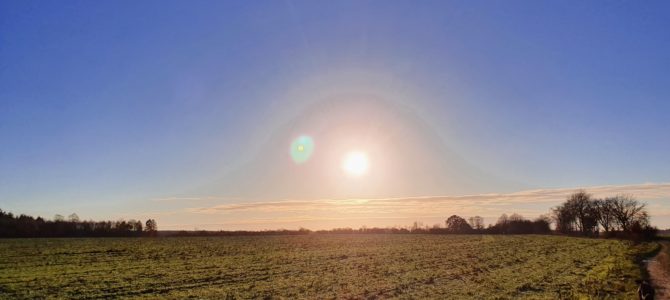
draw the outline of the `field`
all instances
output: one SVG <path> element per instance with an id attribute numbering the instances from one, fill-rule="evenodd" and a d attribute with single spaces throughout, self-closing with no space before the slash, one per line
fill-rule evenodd
<path id="1" fill-rule="evenodd" d="M 0 239 L 0 298 L 95 298 L 108 297 L 167 298 L 317 298 L 432 298 L 449 299 L 566 298 L 595 297 L 632 298 L 635 294 L 635 281 L 641 274 L 635 259 L 639 254 L 652 250 L 652 244 L 634 246 L 628 242 L 551 236 L 476 236 L 428 235 L 314 235 L 282 236 L 181 238 Z"/>

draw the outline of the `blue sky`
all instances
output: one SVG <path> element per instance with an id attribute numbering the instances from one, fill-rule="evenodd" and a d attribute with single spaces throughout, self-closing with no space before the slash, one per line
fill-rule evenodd
<path id="1" fill-rule="evenodd" d="M 218 221 L 232 216 L 198 215 L 202 209 L 251 202 L 301 199 L 451 196 L 597 186 L 618 186 L 670 182 L 670 75 L 670 6 L 667 2 L 487 1 L 303 1 L 163 1 L 65 2 L 0 1 L 0 209 L 46 216 L 76 212 L 84 218 L 156 217 L 160 224 L 177 228 L 229 228 Z M 330 171 L 344 140 L 371 155 L 371 171 L 366 178 L 355 180 Z M 317 146 L 311 163 L 298 167 L 283 159 L 294 134 L 311 134 Z M 660 224 L 670 226 L 670 197 L 657 195 L 650 199 Z M 529 202 L 525 205 L 515 203 L 511 209 L 532 213 L 549 210 L 550 205 Z M 271 228 L 275 217 L 259 214 L 250 217 Z M 310 226 L 324 226 L 317 216 L 310 216 Z M 400 215 L 391 222 L 411 224 Z"/>

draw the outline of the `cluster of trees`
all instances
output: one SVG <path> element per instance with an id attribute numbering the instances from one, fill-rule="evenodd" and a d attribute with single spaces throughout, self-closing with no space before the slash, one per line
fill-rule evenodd
<path id="1" fill-rule="evenodd" d="M 61 215 L 56 215 L 53 220 L 46 220 L 41 217 L 34 218 L 34 217 L 22 214 L 16 216 L 9 212 L 5 212 L 0 209 L 0 237 L 111 237 L 124 237 L 141 236 L 145 235 L 152 236 L 157 233 L 157 224 L 155 220 L 151 219 L 147 220 L 144 224 L 140 221 L 135 220 L 103 221 L 81 221 L 77 215 L 73 213 L 66 218 Z"/>
<path id="2" fill-rule="evenodd" d="M 513 214 L 509 217 L 504 214 L 498 219 L 497 223 L 484 228 L 483 218 L 477 216 L 469 218 L 468 221 L 457 215 L 450 216 L 445 222 L 446 232 L 451 233 L 521 234 L 543 234 L 552 233 L 551 224 L 555 223 L 556 232 L 564 234 L 590 236 L 616 237 L 638 239 L 651 239 L 657 235 L 658 229 L 650 225 L 649 216 L 645 204 L 638 201 L 631 195 L 622 194 L 612 197 L 598 199 L 582 190 L 568 196 L 566 201 L 552 210 L 552 215 L 543 215 L 534 220 L 527 220 L 517 214 Z"/>
<path id="3" fill-rule="evenodd" d="M 602 199 L 598 199 L 593 197 L 585 191 L 580 191 L 570 195 L 565 203 L 553 209 L 553 213 L 556 224 L 556 230 L 561 233 L 568 234 L 577 234 L 587 236 L 596 236 L 601 232 L 608 237 L 613 236 L 641 238 L 653 237 L 657 233 L 657 229 L 651 226 L 645 204 L 639 202 L 631 195 L 623 194 Z"/>
<path id="4" fill-rule="evenodd" d="M 470 217 L 467 221 L 463 218 L 454 214 L 445 221 L 445 230 L 449 233 L 457 233 L 461 234 L 466 233 L 503 234 L 546 234 L 551 232 L 551 219 L 547 216 L 541 216 L 534 220 L 529 220 L 518 214 L 512 214 L 510 217 L 503 213 L 495 224 L 484 227 L 484 219 L 479 216 Z"/>

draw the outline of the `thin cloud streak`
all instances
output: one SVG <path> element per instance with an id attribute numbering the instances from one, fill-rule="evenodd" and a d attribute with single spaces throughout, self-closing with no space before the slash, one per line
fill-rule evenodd
<path id="1" fill-rule="evenodd" d="M 179 201 L 183 201 L 198 200 L 202 200 L 202 198 L 196 197 L 167 197 L 165 198 L 157 198 L 151 199 L 151 201 L 156 202 Z"/>
<path id="2" fill-rule="evenodd" d="M 183 202 L 196 201 L 217 200 L 241 200 L 245 198 L 239 197 L 234 197 L 212 196 L 203 196 L 201 197 L 172 197 L 154 198 L 150 200 L 153 202 Z"/>
<path id="3" fill-rule="evenodd" d="M 529 190 L 505 194 L 490 194 L 455 196 L 398 197 L 394 198 L 350 199 L 291 200 L 225 204 L 209 207 L 191 208 L 187 210 L 192 213 L 203 213 L 208 214 L 242 212 L 308 212 L 322 211 L 343 212 L 356 214 L 385 213 L 416 213 L 434 211 L 443 209 L 475 211 L 498 206 L 508 206 L 520 204 L 549 204 L 561 202 L 570 194 L 580 189 L 584 189 L 596 197 L 604 197 L 619 194 L 632 194 L 642 200 L 651 200 L 663 198 L 670 198 L 670 183 L 648 183 L 644 184 L 608 186 L 598 186 L 573 188 Z"/>
<path id="4" fill-rule="evenodd" d="M 231 200 L 232 197 L 211 195 L 207 196 L 197 196 L 181 195 L 170 198 L 159 204 L 165 204 L 165 212 L 148 213 L 140 216 L 157 218 L 161 227 L 165 229 L 254 230 L 306 227 L 312 229 L 327 229 L 341 227 L 357 228 L 361 226 L 385 227 L 392 226 L 406 226 L 417 220 L 427 225 L 442 224 L 447 217 L 454 214 L 466 217 L 478 215 L 484 218 L 487 224 L 494 223 L 501 214 L 517 213 L 529 219 L 551 212 L 551 208 L 563 202 L 570 193 L 583 189 L 599 198 L 621 194 L 631 194 L 647 204 L 654 225 L 664 228 L 670 226 L 670 183 L 647 183 L 642 184 L 599 186 L 588 186 L 571 188 L 541 189 L 528 190 L 510 193 L 484 194 L 453 196 L 434 196 L 305 200 L 301 199 L 282 199 L 252 202 L 248 199 Z M 179 200 L 192 205 L 180 208 L 173 207 Z M 213 201 L 201 202 L 190 198 L 207 199 Z"/>

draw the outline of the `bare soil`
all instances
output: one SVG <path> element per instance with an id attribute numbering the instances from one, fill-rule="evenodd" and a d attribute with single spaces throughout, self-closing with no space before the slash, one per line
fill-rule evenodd
<path id="1" fill-rule="evenodd" d="M 656 291 L 656 299 L 663 299 L 670 300 L 670 247 L 668 242 L 661 243 L 662 248 L 656 256 L 647 262 L 647 269 L 650 276 L 651 282 Z"/>

